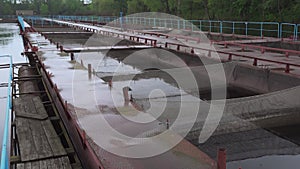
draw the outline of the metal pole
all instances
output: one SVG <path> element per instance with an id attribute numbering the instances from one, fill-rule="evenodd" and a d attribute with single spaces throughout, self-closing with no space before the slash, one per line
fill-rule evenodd
<path id="1" fill-rule="evenodd" d="M 298 38 L 298 28 L 296 24 L 295 23 L 295 27 L 294 32 L 295 30 L 294 35 L 294 40 L 296 41 Z"/>
<path id="2" fill-rule="evenodd" d="M 223 23 L 224 22 L 220 21 L 220 32 L 222 35 L 223 31 Z"/>
<path id="3" fill-rule="evenodd" d="M 263 22 L 261 22 L 261 25 L 260 36 L 263 37 Z"/>
<path id="4" fill-rule="evenodd" d="M 246 31 L 245 29 L 246 33 L 245 31 L 246 36 L 248 36 L 248 22 L 245 22 L 246 29 L 245 27 Z"/>
<path id="5" fill-rule="evenodd" d="M 233 25 L 232 32 L 233 30 L 232 34 L 235 34 L 235 22 L 233 22 Z"/>
<path id="6" fill-rule="evenodd" d="M 200 23 L 199 28 L 201 32 L 202 30 L 202 21 L 200 19 Z"/>
<path id="7" fill-rule="evenodd" d="M 120 25 L 122 32 L 123 30 L 123 22 L 122 24 L 123 20 L 123 12 L 120 12 Z"/>
<path id="8" fill-rule="evenodd" d="M 282 23 L 278 23 L 278 38 L 281 38 L 282 36 Z"/>

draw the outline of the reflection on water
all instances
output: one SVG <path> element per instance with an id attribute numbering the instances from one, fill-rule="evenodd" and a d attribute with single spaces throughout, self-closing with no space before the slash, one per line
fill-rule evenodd
<path id="1" fill-rule="evenodd" d="M 13 57 L 14 63 L 22 63 L 26 61 L 25 57 L 22 57 L 21 55 L 21 51 L 22 53 L 24 49 L 23 45 L 22 38 L 19 34 L 19 28 L 16 23 L 0 23 L 0 55 L 12 55 Z"/>
<path id="2" fill-rule="evenodd" d="M 0 55 L 12 55 L 14 63 L 22 63 L 26 62 L 26 58 L 21 56 L 21 52 L 23 52 L 23 45 L 22 38 L 19 34 L 19 29 L 17 25 L 18 24 L 10 23 L 0 23 Z M 7 87 L 4 85 L 0 85 L 0 144 L 2 144 L 3 127 L 5 116 L 6 104 L 7 98 Z M 7 69 L 0 69 L 0 84 L 5 84 L 7 83 L 9 70 Z M 0 65 L 3 64 L 8 64 L 10 59 L 6 58 L 2 58 L 1 60 L 0 58 Z"/>
<path id="3" fill-rule="evenodd" d="M 10 25 L 6 24 L 0 24 L 0 46 L 2 46 L 7 45 L 13 41 L 14 35 L 14 29 L 12 29 L 11 30 Z"/>

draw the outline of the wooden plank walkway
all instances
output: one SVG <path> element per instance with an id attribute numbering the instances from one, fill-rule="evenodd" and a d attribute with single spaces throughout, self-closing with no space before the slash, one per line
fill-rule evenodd
<path id="1" fill-rule="evenodd" d="M 27 96 L 23 96 L 14 100 L 14 104 L 16 116 L 15 122 L 16 126 L 16 132 L 19 145 L 20 156 L 21 162 L 17 164 L 17 169 L 44 168 L 55 168 L 60 169 L 71 168 L 71 166 L 65 150 L 49 118 L 40 98 L 36 96 L 29 95 Z"/>
<path id="2" fill-rule="evenodd" d="M 15 100 L 14 101 L 14 107 L 16 114 L 17 117 L 30 118 L 41 120 L 48 118 L 47 112 L 46 111 L 43 106 L 42 102 L 41 102 L 39 97 L 35 96 L 36 97 L 30 96 L 23 96 L 21 100 L 20 98 Z"/>
<path id="3" fill-rule="evenodd" d="M 71 169 L 70 164 L 69 166 L 69 161 L 67 157 L 63 157 L 59 158 L 52 159 L 46 160 L 44 160 L 32 162 L 27 162 L 19 164 L 17 164 L 17 169 L 40 169 L 58 169 L 56 168 L 63 169 Z"/>

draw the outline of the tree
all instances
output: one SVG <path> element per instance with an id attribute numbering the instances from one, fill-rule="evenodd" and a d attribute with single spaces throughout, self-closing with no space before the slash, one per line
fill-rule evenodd
<path id="1" fill-rule="evenodd" d="M 144 2 L 144 0 L 130 0 L 127 2 L 128 6 L 128 13 L 130 14 L 144 12 L 150 11 L 149 10 L 147 6 Z"/>
<path id="2" fill-rule="evenodd" d="M 43 3 L 40 8 L 40 14 L 43 15 L 48 15 L 49 13 L 48 9 L 48 5 L 45 3 Z"/>

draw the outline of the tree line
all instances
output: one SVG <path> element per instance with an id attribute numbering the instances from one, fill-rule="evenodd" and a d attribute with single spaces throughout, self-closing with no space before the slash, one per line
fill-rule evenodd
<path id="1" fill-rule="evenodd" d="M 262 21 L 268 21 L 285 22 L 300 23 L 300 0 L 219 0 L 93 0 L 89 3 L 85 0 L 0 0 L 0 15 L 4 15 L 15 14 L 15 10 L 34 10 L 37 15 L 90 15 L 113 16 L 119 16 L 120 10 L 126 15 L 142 12 L 162 12 L 172 14 L 187 19 L 199 19 L 222 20 Z"/>

